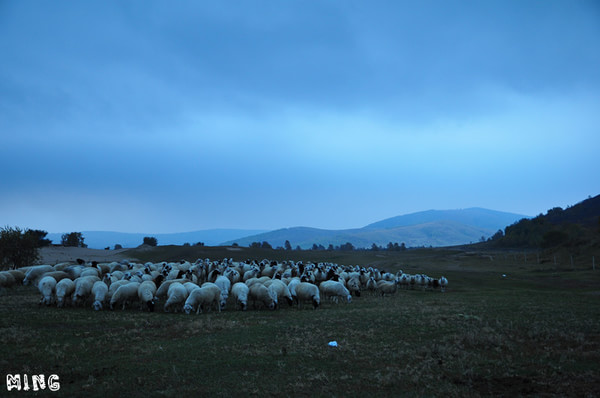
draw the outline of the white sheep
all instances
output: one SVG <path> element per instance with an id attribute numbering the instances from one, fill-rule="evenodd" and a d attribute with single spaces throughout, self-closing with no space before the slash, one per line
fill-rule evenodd
<path id="1" fill-rule="evenodd" d="M 228 299 L 231 286 L 231 282 L 226 276 L 220 275 L 216 278 L 216 279 L 214 283 L 219 287 L 222 293 L 222 298 L 225 302 L 226 305 L 227 298 Z M 224 307 L 223 305 L 222 310 Z"/>
<path id="2" fill-rule="evenodd" d="M 353 300 L 349 290 L 339 281 L 328 280 L 322 282 L 319 286 L 320 293 L 322 294 L 325 299 L 332 298 L 337 304 L 338 300 L 338 297 L 342 297 L 349 303 Z"/>
<path id="3" fill-rule="evenodd" d="M 178 308 L 183 306 L 188 296 L 188 292 L 181 282 L 175 282 L 170 285 L 168 289 L 167 296 L 167 300 L 164 306 L 164 311 L 169 313 L 171 309 L 174 309 L 174 312 L 177 312 Z"/>
<path id="4" fill-rule="evenodd" d="M 351 273 L 351 277 L 347 280 L 346 285 L 351 294 L 353 294 L 358 297 L 360 297 L 361 293 L 360 288 L 360 274 L 356 273 Z"/>
<path id="5" fill-rule="evenodd" d="M 398 282 L 396 281 L 378 280 L 377 285 L 378 289 L 382 296 L 386 295 L 391 295 L 396 293 L 398 285 Z"/>
<path id="6" fill-rule="evenodd" d="M 448 284 L 448 279 L 443 276 L 441 276 L 440 280 L 439 278 L 439 283 L 441 290 L 442 293 L 446 291 L 445 290 Z"/>
<path id="7" fill-rule="evenodd" d="M 46 276 L 41 279 L 38 284 L 38 288 L 42 296 L 39 304 L 44 304 L 49 305 L 53 304 L 56 285 L 57 283 L 55 279 L 50 276 Z"/>
<path id="8" fill-rule="evenodd" d="M 56 293 L 57 307 L 64 307 L 68 299 L 70 301 L 71 296 L 75 290 L 75 284 L 73 280 L 66 278 L 58 282 L 56 286 Z"/>
<path id="9" fill-rule="evenodd" d="M 73 305 L 77 305 L 86 301 L 90 296 L 92 292 L 92 288 L 94 283 L 100 279 L 96 276 L 89 276 L 85 277 L 80 277 L 75 280 L 75 290 L 73 294 L 73 300 L 72 298 Z"/>
<path id="10" fill-rule="evenodd" d="M 122 310 L 126 309 L 126 305 L 135 302 L 138 298 L 138 294 L 137 294 L 140 283 L 138 282 L 132 282 L 128 281 L 128 282 L 118 287 L 110 299 L 110 309 L 114 311 L 116 304 L 122 304 Z"/>
<path id="11" fill-rule="evenodd" d="M 277 296 L 278 300 L 282 298 L 286 300 L 291 307 L 294 301 L 291 293 L 287 285 L 282 281 L 278 279 L 271 279 L 264 283 L 268 288 L 274 291 Z"/>
<path id="12" fill-rule="evenodd" d="M 35 286 L 37 286 L 43 274 L 54 271 L 54 268 L 50 265 L 40 265 L 36 266 L 31 266 L 26 273 L 23 281 L 23 285 L 27 285 L 32 284 Z"/>
<path id="13" fill-rule="evenodd" d="M 96 281 L 92 287 L 92 294 L 94 298 L 93 309 L 97 311 L 102 309 L 103 305 L 106 301 L 109 288 L 105 282 L 101 281 Z"/>
<path id="14" fill-rule="evenodd" d="M 186 314 L 189 314 L 196 309 L 196 314 L 200 313 L 204 307 L 209 310 L 214 305 L 220 312 L 221 308 L 221 299 L 222 291 L 215 285 L 211 283 L 207 285 L 193 290 L 186 299 L 183 309 Z"/>
<path id="15" fill-rule="evenodd" d="M 150 312 L 154 312 L 155 298 L 155 294 L 157 289 L 154 281 L 148 280 L 150 281 L 145 281 L 140 284 L 138 288 L 138 298 L 142 307 L 144 304 Z"/>
<path id="16" fill-rule="evenodd" d="M 273 291 L 269 291 L 267 287 L 260 283 L 255 283 L 249 287 L 248 298 L 253 301 L 254 308 L 256 308 L 256 302 L 259 301 L 263 303 L 265 307 L 272 310 L 276 308 L 277 301 L 277 297 Z"/>
<path id="17" fill-rule="evenodd" d="M 320 297 L 319 288 L 315 285 L 311 283 L 306 282 L 302 282 L 295 286 L 295 289 L 298 302 L 298 306 L 300 306 L 300 303 L 304 301 L 311 301 L 314 309 L 318 308 L 320 304 Z"/>
<path id="18" fill-rule="evenodd" d="M 242 311 L 246 311 L 247 307 L 248 298 L 249 290 L 248 286 L 242 282 L 238 282 L 233 285 L 231 290 L 231 294 L 234 299 L 236 304 Z"/>

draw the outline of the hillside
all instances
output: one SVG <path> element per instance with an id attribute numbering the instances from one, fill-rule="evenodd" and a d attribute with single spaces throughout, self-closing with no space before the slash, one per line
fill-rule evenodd
<path id="1" fill-rule="evenodd" d="M 254 242 L 267 242 L 274 247 L 283 246 L 287 239 L 295 249 L 298 245 L 303 249 L 310 249 L 314 244 L 326 247 L 330 244 L 337 246 L 350 242 L 356 248 L 369 248 L 374 244 L 385 247 L 389 242 L 402 243 L 409 247 L 424 246 L 447 246 L 465 244 L 477 242 L 483 237 L 487 239 L 501 229 L 525 216 L 520 215 L 478 208 L 439 211 L 433 210 L 394 217 L 370 224 L 362 228 L 339 230 L 330 230 L 302 227 L 286 228 L 229 241 L 223 243 L 229 245 L 236 243 L 241 246 L 248 246 Z"/>
<path id="2" fill-rule="evenodd" d="M 493 231 L 511 224 L 520 219 L 529 216 L 505 212 L 498 211 L 475 207 L 474 208 L 447 210 L 431 210 L 413 213 L 394 217 L 382 220 L 365 226 L 364 229 L 385 229 L 422 224 L 440 221 L 452 221 L 458 223 Z"/>
<path id="3" fill-rule="evenodd" d="M 506 228 L 503 236 L 496 236 L 491 245 L 498 247 L 530 247 L 540 248 L 596 246 L 600 246 L 600 194 L 564 209 L 557 207 L 551 209 L 545 214 L 541 214 L 531 219 L 524 219 Z"/>

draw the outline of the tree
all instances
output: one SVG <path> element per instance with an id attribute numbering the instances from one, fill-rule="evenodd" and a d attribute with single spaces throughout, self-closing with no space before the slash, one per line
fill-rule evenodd
<path id="1" fill-rule="evenodd" d="M 373 243 L 371 247 L 371 250 L 374 251 L 378 251 L 379 249 L 379 247 L 375 244 L 377 243 Z"/>
<path id="2" fill-rule="evenodd" d="M 143 244 L 146 245 L 156 247 L 158 242 L 157 243 L 157 239 L 154 237 L 144 237 L 143 240 Z"/>
<path id="3" fill-rule="evenodd" d="M 120 244 L 115 244 L 114 246 L 114 250 L 118 250 L 123 249 L 122 245 Z"/>
<path id="4" fill-rule="evenodd" d="M 87 246 L 84 242 L 84 238 L 81 232 L 72 232 L 70 233 L 66 233 L 61 236 L 61 244 L 66 247 L 79 247 L 86 248 Z"/>
<path id="5" fill-rule="evenodd" d="M 259 248 L 261 247 L 261 243 L 259 242 L 252 242 L 250 245 L 251 248 Z"/>
<path id="6" fill-rule="evenodd" d="M 292 250 L 292 247 L 289 241 L 290 240 L 286 240 L 284 244 L 284 246 L 285 250 L 290 251 Z"/>
<path id="7" fill-rule="evenodd" d="M 31 235 L 31 236 L 34 240 L 36 243 L 36 247 L 41 248 L 39 247 L 44 247 L 48 246 L 53 242 L 49 239 L 45 239 L 48 233 L 47 231 L 39 230 L 34 230 L 26 229 L 25 234 Z"/>
<path id="8" fill-rule="evenodd" d="M 340 250 L 345 251 L 350 251 L 354 250 L 354 246 L 350 242 L 346 242 L 346 243 L 340 246 Z"/>
<path id="9" fill-rule="evenodd" d="M 17 227 L 12 228 L 7 226 L 0 230 L 0 266 L 3 268 L 7 267 L 18 268 L 33 264 L 39 257 L 38 251 L 39 243 L 39 239 L 37 239 L 36 233 L 33 233 L 28 229 L 24 231 Z"/>
<path id="10" fill-rule="evenodd" d="M 295 250 L 297 251 L 301 251 L 302 249 L 298 244 Z"/>
<path id="11" fill-rule="evenodd" d="M 265 249 L 273 249 L 271 245 L 268 242 L 264 241 L 263 241 L 261 245 L 262 248 Z"/>

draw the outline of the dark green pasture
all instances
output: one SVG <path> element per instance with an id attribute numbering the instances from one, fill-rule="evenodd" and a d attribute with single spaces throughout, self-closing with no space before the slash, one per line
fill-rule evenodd
<path id="1" fill-rule="evenodd" d="M 143 312 L 138 309 L 94 312 L 91 308 L 38 307 L 39 293 L 32 287 L 16 287 L 0 292 L 0 396 L 6 396 L 6 374 L 57 374 L 60 378 L 60 391 L 53 393 L 45 391 L 43 395 L 105 397 L 305 396 L 344 397 L 361 396 L 599 396 L 600 390 L 600 272 L 587 267 L 571 268 L 541 261 L 532 253 L 528 263 L 521 253 L 483 253 L 454 249 L 421 249 L 399 253 L 255 252 L 248 250 L 182 253 L 185 248 L 158 247 L 152 251 L 129 253 L 143 261 L 151 260 L 208 257 L 303 259 L 334 261 L 346 265 L 374 265 L 391 271 L 422 272 L 434 277 L 447 276 L 449 283 L 448 291 L 399 290 L 394 296 L 382 298 L 365 293 L 349 304 L 324 302 L 316 311 L 309 304 L 302 307 L 284 307 L 276 311 L 250 308 L 247 312 L 235 311 L 232 307 L 223 312 L 194 315 Z M 12 392 L 11 396 L 36 396 L 35 392 Z M 328 347 L 330 341 L 336 341 L 339 347 Z"/>

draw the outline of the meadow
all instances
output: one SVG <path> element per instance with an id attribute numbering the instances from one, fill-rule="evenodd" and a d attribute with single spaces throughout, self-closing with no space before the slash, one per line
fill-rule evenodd
<path id="1" fill-rule="evenodd" d="M 6 374 L 57 374 L 60 378 L 59 392 L 11 392 L 11 395 L 188 397 L 192 396 L 312 396 L 342 397 L 365 396 L 599 396 L 600 388 L 600 270 L 540 259 L 534 254 L 507 252 L 485 252 L 463 249 L 422 249 L 399 252 L 288 252 L 241 248 L 160 247 L 128 253 L 142 261 L 232 257 L 236 260 L 255 258 L 334 261 L 340 264 L 374 266 L 393 272 L 424 273 L 433 277 L 446 276 L 450 282 L 447 291 L 399 290 L 395 296 L 385 298 L 364 294 L 348 304 L 324 302 L 316 311 L 309 304 L 298 308 L 284 306 L 275 312 L 261 309 L 242 312 L 233 309 L 197 315 L 142 312 L 138 309 L 94 312 L 91 308 L 38 307 L 39 295 L 35 288 L 21 286 L 0 292 L 0 375 L 6 383 Z M 0 388 L 0 396 L 7 394 L 4 383 Z M 336 340 L 338 347 L 327 345 Z"/>

